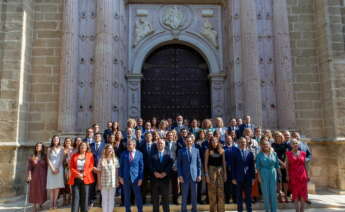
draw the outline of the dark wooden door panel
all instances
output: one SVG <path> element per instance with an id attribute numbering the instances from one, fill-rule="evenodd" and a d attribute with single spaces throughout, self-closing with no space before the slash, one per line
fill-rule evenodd
<path id="1" fill-rule="evenodd" d="M 195 118 L 202 119 L 210 117 L 210 92 L 208 76 L 208 67 L 201 55 L 191 48 L 183 45 L 167 45 L 158 49 L 148 57 L 143 67 L 142 95 L 141 96 L 141 109 L 143 118 L 148 120 L 155 116 L 159 119 L 173 117 L 181 113 L 185 118 L 190 119 Z"/>

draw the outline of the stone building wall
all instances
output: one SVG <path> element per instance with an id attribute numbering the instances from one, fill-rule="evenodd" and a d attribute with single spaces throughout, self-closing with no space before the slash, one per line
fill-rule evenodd
<path id="1" fill-rule="evenodd" d="M 0 175 L 0 184 L 2 195 L 14 195 L 15 178 L 16 180 L 23 173 L 17 170 L 18 153 L 15 147 L 21 142 L 27 141 L 29 121 L 28 115 L 29 111 L 29 97 L 31 93 L 30 89 L 31 59 L 31 52 L 34 14 L 33 1 L 29 0 L 25 1 L 18 1 L 14 0 L 9 2 L 1 2 L 0 7 L 0 81 L 0 142 L 0 164 L 1 168 Z"/>
<path id="2" fill-rule="evenodd" d="M 306 136 L 318 138 L 323 136 L 323 126 L 324 126 L 321 108 L 320 75 L 316 62 L 316 48 L 315 50 L 316 43 L 314 38 L 315 32 L 313 18 L 313 0 L 305 0 L 301 1 L 297 0 L 288 0 L 288 5 L 290 32 L 291 45 L 294 80 L 294 90 L 297 130 L 302 130 Z"/>
<path id="3" fill-rule="evenodd" d="M 12 196 L 17 192 L 21 193 L 26 159 L 31 150 L 31 145 L 38 141 L 48 142 L 50 137 L 58 132 L 59 87 L 62 38 L 63 0 L 0 0 L 0 167 L 0 184 L 1 190 L 0 197 Z M 311 171 L 312 181 L 318 186 L 345 189 L 345 160 L 340 157 L 345 150 L 345 87 L 344 34 L 345 12 L 343 0 L 287 0 L 288 7 L 293 73 L 293 80 L 296 116 L 296 129 L 311 140 L 310 144 L 313 152 L 313 161 L 311 165 Z M 127 93 L 126 85 L 121 85 L 121 96 L 118 100 L 120 110 L 126 110 L 127 102 L 120 99 L 126 99 Z M 128 21 L 126 16 L 122 16 L 118 30 L 121 38 L 126 38 L 128 29 L 125 25 Z M 126 61 L 127 54 L 124 54 L 127 42 L 121 41 L 121 52 L 119 57 Z M 223 22 L 223 38 L 227 40 L 230 26 Z M 123 81 L 128 68 L 124 62 L 121 66 Z M 231 89 L 230 78 L 226 78 L 225 88 Z M 226 112 L 232 108 L 231 101 L 227 99 Z M 121 4 L 120 10 L 122 15 L 128 10 Z M 229 58 L 231 53 L 227 49 L 223 58 Z M 226 70 L 230 69 L 228 61 L 224 61 L 224 66 Z M 230 13 L 227 7 L 223 8 L 224 16 Z M 121 119 L 125 120 L 126 113 L 121 113 Z M 231 44 L 224 41 L 225 46 L 231 47 Z M 202 0 L 208 4 L 213 1 Z M 150 3 L 158 2 L 153 0 Z M 227 18 L 223 20 L 231 21 Z"/>
<path id="4" fill-rule="evenodd" d="M 33 39 L 32 54 L 32 74 L 31 78 L 32 90 L 31 88 L 32 94 L 30 97 L 30 120 L 29 141 L 35 142 L 38 141 L 47 141 L 57 130 L 58 105 L 59 85 L 60 61 L 61 57 L 62 15 L 63 1 L 57 0 L 35 0 L 35 14 Z"/>

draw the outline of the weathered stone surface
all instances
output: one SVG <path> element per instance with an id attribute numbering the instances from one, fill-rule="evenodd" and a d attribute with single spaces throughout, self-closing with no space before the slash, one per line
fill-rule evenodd
<path id="1" fill-rule="evenodd" d="M 131 66 L 138 58 L 148 56 L 137 54 L 144 51 L 136 51 L 131 55 L 133 41 L 131 35 L 134 28 L 129 12 L 129 7 L 135 8 L 131 0 L 127 5 L 124 0 L 114 1 L 111 7 L 107 7 L 94 13 L 85 7 L 63 7 L 77 1 L 67 0 L 12 0 L 1 2 L 0 29 L 0 129 L 0 178 L 1 194 L 13 195 L 22 190 L 23 174 L 29 149 L 3 146 L 4 142 L 21 143 L 39 141 L 46 141 L 59 130 L 72 130 L 75 117 L 79 110 L 88 110 L 89 117 L 84 120 L 96 121 L 105 123 L 106 119 L 115 119 L 124 124 L 129 114 L 140 117 L 140 69 L 134 70 Z M 276 55 L 280 55 L 277 60 L 272 61 L 277 69 L 285 70 L 291 67 L 282 64 L 289 56 L 286 33 L 290 33 L 291 63 L 293 87 L 293 99 L 283 97 L 284 92 L 276 92 L 279 110 L 288 109 L 289 117 L 294 116 L 297 122 L 292 127 L 313 140 L 310 144 L 313 152 L 313 160 L 311 164 L 311 180 L 318 186 L 345 189 L 345 162 L 341 156 L 345 150 L 343 142 L 338 142 L 345 137 L 345 51 L 343 30 L 345 21 L 343 3 L 339 0 L 287 0 L 287 19 L 273 19 L 276 30 L 274 35 Z M 214 94 L 219 104 L 225 102 L 217 111 L 221 111 L 227 118 L 258 110 L 252 115 L 260 117 L 255 119 L 260 120 L 263 103 L 260 98 L 261 83 L 255 73 L 259 59 L 255 45 L 256 22 L 258 18 L 254 9 L 248 10 L 243 9 L 246 4 L 255 1 L 240 0 L 215 1 L 205 0 L 186 0 L 184 5 L 191 4 L 196 18 L 189 30 L 184 33 L 199 42 L 205 38 L 199 35 L 205 19 L 217 20 L 211 23 L 216 27 L 220 47 L 205 54 L 221 75 L 211 75 L 212 87 L 216 87 Z M 84 18 L 93 23 L 88 26 L 85 42 L 98 42 L 98 55 L 89 43 L 84 60 L 90 67 L 94 63 L 97 69 L 84 69 L 79 54 L 79 46 L 71 41 L 84 39 L 76 26 Z M 76 103 L 84 96 L 76 91 L 80 86 L 89 86 L 85 96 L 92 95 L 82 109 Z M 149 20 L 155 28 L 160 30 L 159 35 L 166 33 L 157 15 Z M 170 43 L 188 43 L 169 31 L 171 39 L 163 42 Z M 81 85 L 79 80 L 84 71 L 96 77 Z M 68 8 L 75 19 L 70 28 L 62 21 L 67 20 Z M 179 4 L 180 0 L 159 1 L 139 0 L 148 3 L 170 3 Z M 273 86 L 277 86 L 285 78 L 277 75 Z M 145 48 L 156 49 L 144 39 L 142 43 Z M 206 8 L 214 10 L 212 19 L 209 14 L 201 11 Z M 106 105 L 94 105 L 109 96 Z M 200 45 L 200 49 L 214 48 L 206 43 Z M 214 82 L 224 78 L 224 84 L 219 85 Z M 113 24 L 111 30 L 101 25 L 105 24 Z M 276 52 L 282 49 L 286 50 L 283 55 Z M 98 96 L 94 96 L 93 89 L 98 90 Z M 241 31 L 241 24 L 248 26 Z M 242 79 L 254 79 L 253 83 Z M 285 128 L 290 126 L 284 126 L 285 122 L 278 125 Z M 134 10 L 132 17 L 136 18 L 137 14 Z M 99 114 L 93 119 L 93 112 Z M 156 40 L 158 36 L 147 40 Z M 253 95 L 245 97 L 244 93 Z M 152 5 L 151 9 L 160 5 Z M 146 13 L 138 13 L 140 17 Z M 94 79 L 99 79 L 95 85 Z M 107 83 L 99 82 L 104 79 Z M 83 10 L 87 11 L 84 17 Z M 158 46 L 164 44 L 157 42 Z"/>

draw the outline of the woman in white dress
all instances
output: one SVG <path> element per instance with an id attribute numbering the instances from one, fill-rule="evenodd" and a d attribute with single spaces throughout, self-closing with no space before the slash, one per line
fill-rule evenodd
<path id="1" fill-rule="evenodd" d="M 50 148 L 48 149 L 47 158 L 48 163 L 47 180 L 47 189 L 49 190 L 51 203 L 51 208 L 56 210 L 57 206 L 57 200 L 60 188 L 64 188 L 63 162 L 64 156 L 64 149 L 60 144 L 60 138 L 56 135 L 52 137 L 51 142 Z"/>

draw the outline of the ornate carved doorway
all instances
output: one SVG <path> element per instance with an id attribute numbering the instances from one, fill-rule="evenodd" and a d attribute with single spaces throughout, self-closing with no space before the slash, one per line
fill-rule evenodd
<path id="1" fill-rule="evenodd" d="M 161 47 L 153 52 L 146 60 L 143 66 L 143 80 L 141 84 L 141 105 L 142 117 L 145 119 L 150 119 L 153 117 L 160 119 L 172 117 L 173 118 L 179 113 L 189 120 L 193 118 L 202 119 L 211 117 L 210 89 L 208 76 L 209 72 L 207 63 L 200 54 L 190 47 L 187 46 L 174 44 Z"/>

